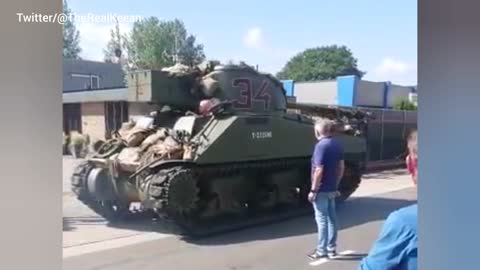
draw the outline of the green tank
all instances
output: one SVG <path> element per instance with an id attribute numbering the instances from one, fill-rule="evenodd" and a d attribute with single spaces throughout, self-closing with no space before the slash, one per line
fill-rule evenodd
<path id="1" fill-rule="evenodd" d="M 303 213 L 312 209 L 307 200 L 310 183 L 311 154 L 316 140 L 313 129 L 313 120 L 318 117 L 334 119 L 339 123 L 338 137 L 345 149 L 346 172 L 339 186 L 338 202 L 346 200 L 359 186 L 366 161 L 366 141 L 363 135 L 367 115 L 352 109 L 306 104 L 288 103 L 281 82 L 267 74 L 260 73 L 247 65 L 228 65 L 203 69 L 178 66 L 158 71 L 139 71 L 128 74 L 129 101 L 157 104 L 159 109 L 151 114 L 140 117 L 124 124 L 120 130 L 95 153 L 77 167 L 72 176 L 72 189 L 79 199 L 108 220 L 112 221 L 124 218 L 133 211 L 130 206 L 136 202 L 141 204 L 140 211 L 151 211 L 181 227 L 186 234 L 201 234 L 252 225 Z M 207 109 L 200 114 L 199 105 L 203 99 Z"/>

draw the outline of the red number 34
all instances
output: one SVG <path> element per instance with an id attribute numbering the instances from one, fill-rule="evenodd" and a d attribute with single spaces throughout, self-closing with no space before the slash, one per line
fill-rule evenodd
<path id="1" fill-rule="evenodd" d="M 253 94 L 252 83 L 250 79 L 242 78 L 238 78 L 233 80 L 232 84 L 234 88 L 239 88 L 239 98 L 234 103 L 234 107 L 241 109 L 252 109 L 253 103 L 259 101 L 263 103 L 265 111 L 270 107 L 271 97 L 267 90 L 268 90 L 268 81 L 263 81 L 259 91 L 254 95 Z"/>

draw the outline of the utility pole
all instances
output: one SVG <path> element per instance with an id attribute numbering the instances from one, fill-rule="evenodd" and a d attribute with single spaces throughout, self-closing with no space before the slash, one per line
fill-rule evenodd
<path id="1" fill-rule="evenodd" d="M 178 40 L 178 36 L 176 31 L 175 30 L 175 35 L 174 52 L 174 62 L 176 65 L 179 61 L 179 57 Z"/>
<path id="2" fill-rule="evenodd" d="M 175 30 L 174 37 L 174 45 L 173 52 L 170 53 L 170 54 L 166 51 L 164 51 L 164 55 L 167 57 L 171 58 L 173 60 L 174 64 L 178 64 L 180 61 L 179 49 L 178 40 L 178 35 L 176 31 Z"/>

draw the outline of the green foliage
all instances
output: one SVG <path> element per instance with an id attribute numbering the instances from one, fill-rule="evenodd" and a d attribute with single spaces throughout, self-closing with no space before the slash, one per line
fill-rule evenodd
<path id="1" fill-rule="evenodd" d="M 213 59 L 209 60 L 207 60 L 202 63 L 199 67 L 205 74 L 207 74 L 213 71 L 214 71 L 215 67 L 222 64 L 220 61 Z"/>
<path id="2" fill-rule="evenodd" d="M 80 36 L 79 32 L 76 28 L 75 24 L 68 18 L 63 25 L 63 57 L 70 59 L 79 59 L 79 55 L 81 51 L 80 45 L 79 44 L 80 40 Z M 66 0 L 64 0 L 63 11 L 69 18 L 71 11 L 69 8 Z"/>
<path id="3" fill-rule="evenodd" d="M 76 158 L 78 158 L 83 157 L 88 148 L 88 146 L 90 139 L 88 135 L 84 135 L 80 133 L 77 131 L 71 131 L 69 135 L 69 146 L 68 146 L 70 154 L 71 154 Z"/>
<path id="4" fill-rule="evenodd" d="M 159 69 L 165 67 L 174 65 L 176 61 L 191 66 L 200 64 L 205 58 L 202 44 L 196 44 L 195 36 L 188 34 L 183 22 L 177 19 L 170 21 L 161 21 L 157 18 L 151 17 L 135 23 L 129 36 L 125 39 L 128 52 L 128 57 L 130 65 L 134 68 L 145 69 Z"/>
<path id="5" fill-rule="evenodd" d="M 327 80 L 334 79 L 338 76 L 347 75 L 355 75 L 361 78 L 366 74 L 358 69 L 357 66 L 357 60 L 346 46 L 342 46 L 332 45 L 333 46 L 328 46 L 312 48 L 307 49 L 290 59 L 280 72 L 276 74 L 278 79 L 289 79 L 297 81 L 304 81 Z"/>
<path id="6" fill-rule="evenodd" d="M 407 99 L 403 98 L 399 98 L 395 103 L 394 105 L 394 109 L 399 110 L 411 111 L 415 111 L 417 110 L 417 106 L 413 103 L 411 102 Z"/>
<path id="7" fill-rule="evenodd" d="M 128 51 L 127 36 L 121 33 L 119 24 L 117 19 L 116 25 L 115 23 L 115 28 L 110 30 L 110 39 L 106 47 L 103 51 L 104 55 L 104 61 L 110 63 L 117 63 L 121 65 L 124 73 L 124 84 L 128 83 L 127 82 L 127 74 L 130 69 L 129 64 L 128 57 L 127 55 Z"/>
<path id="8" fill-rule="evenodd" d="M 199 44 L 196 44 L 196 39 L 193 35 L 189 35 L 185 40 L 183 44 L 180 45 L 179 56 L 180 54 L 180 62 L 186 65 L 190 66 L 194 66 L 200 64 L 203 60 L 204 62 L 205 56 L 203 50 L 203 45 Z"/>
<path id="9" fill-rule="evenodd" d="M 213 66 L 216 66 L 221 65 L 221 61 L 213 59 L 212 60 L 208 60 L 208 63 Z"/>
<path id="10" fill-rule="evenodd" d="M 67 154 L 68 152 L 68 148 L 70 144 L 69 145 L 70 140 L 68 135 L 63 132 L 63 137 L 62 150 L 63 154 Z"/>
<path id="11" fill-rule="evenodd" d="M 103 51 L 104 55 L 104 61 L 112 63 L 119 63 L 126 62 L 126 55 L 125 53 L 127 48 L 125 38 L 125 36 L 121 34 L 119 25 L 118 20 L 115 25 L 115 28 L 110 30 L 110 39 L 106 47 Z"/>
<path id="12" fill-rule="evenodd" d="M 88 143 L 87 137 L 83 135 L 77 131 L 71 131 L 70 136 L 70 145 L 73 146 L 82 146 Z"/>

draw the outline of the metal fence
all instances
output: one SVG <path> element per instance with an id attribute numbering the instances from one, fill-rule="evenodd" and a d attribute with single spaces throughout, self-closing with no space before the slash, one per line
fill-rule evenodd
<path id="1" fill-rule="evenodd" d="M 367 154 L 369 163 L 388 163 L 392 161 L 396 162 L 404 160 L 406 153 L 406 139 L 412 130 L 417 128 L 417 111 L 404 111 L 388 109 L 365 107 L 355 107 L 352 109 L 367 112 L 373 115 L 373 119 L 369 119 L 366 132 L 368 153 Z M 298 103 L 294 102 L 289 104 L 289 110 L 293 112 L 302 113 L 309 115 L 324 115 L 332 110 L 336 111 L 324 105 L 304 103 Z"/>
<path id="2" fill-rule="evenodd" d="M 416 111 L 402 111 L 383 109 L 363 108 L 362 110 L 374 113 L 375 119 L 369 121 L 367 133 L 367 140 L 369 152 L 368 155 L 368 159 L 370 162 L 375 161 L 386 161 L 398 159 L 404 159 L 406 152 L 406 139 L 411 131 L 417 128 L 417 115 Z"/>

